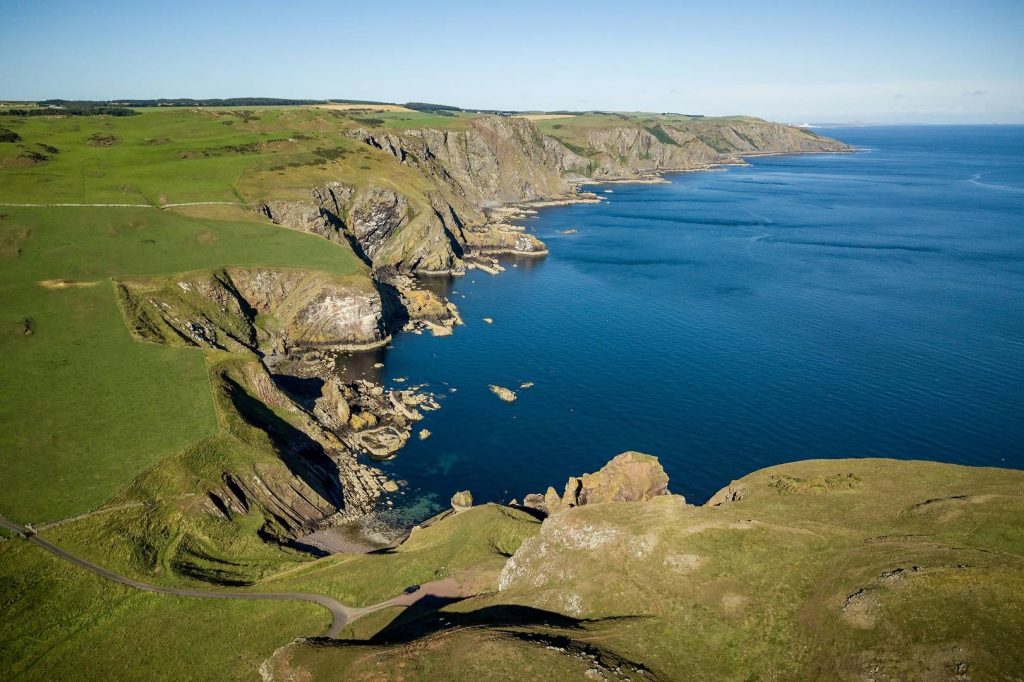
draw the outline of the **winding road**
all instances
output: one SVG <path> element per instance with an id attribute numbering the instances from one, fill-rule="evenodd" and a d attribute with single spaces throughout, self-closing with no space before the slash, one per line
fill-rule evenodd
<path id="1" fill-rule="evenodd" d="M 143 591 L 160 594 L 194 598 L 285 601 L 302 601 L 316 604 L 330 611 L 333 621 L 326 634 L 327 638 L 336 638 L 347 623 L 367 614 L 391 606 L 409 606 L 426 597 L 459 598 L 464 596 L 458 581 L 451 577 L 425 584 L 415 593 L 402 595 L 365 607 L 353 607 L 347 606 L 326 595 L 298 592 L 249 592 L 218 590 L 199 590 L 161 586 L 142 582 L 116 573 L 73 554 L 50 542 L 24 527 L 0 516 L 0 526 L 39 546 L 60 558 L 114 582 Z"/>

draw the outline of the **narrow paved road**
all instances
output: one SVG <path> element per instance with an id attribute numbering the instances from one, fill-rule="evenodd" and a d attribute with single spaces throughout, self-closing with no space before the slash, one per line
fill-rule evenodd
<path id="1" fill-rule="evenodd" d="M 139 581 L 116 573 L 75 555 L 44 539 L 37 534 L 32 534 L 24 527 L 0 516 L 0 526 L 17 534 L 57 556 L 111 581 L 143 591 L 182 597 L 222 599 L 287 601 L 302 601 L 317 604 L 331 612 L 334 621 L 325 636 L 335 639 L 347 623 L 370 613 L 392 606 L 410 606 L 427 597 L 439 597 L 444 599 L 455 600 L 471 596 L 458 579 L 451 577 L 423 584 L 415 593 L 405 594 L 365 607 L 353 607 L 347 606 L 326 595 L 297 592 L 248 592 L 217 590 L 198 590 L 160 586 Z"/>
<path id="2" fill-rule="evenodd" d="M 335 638 L 351 617 L 357 617 L 365 614 L 366 610 L 347 607 L 334 599 L 325 595 L 295 592 L 270 592 L 266 593 L 210 590 L 195 590 L 154 585 L 135 580 L 116 573 L 75 555 L 53 544 L 36 534 L 29 535 L 27 529 L 0 516 L 0 526 L 21 535 L 31 542 L 45 549 L 55 555 L 109 580 L 143 591 L 176 596 L 200 598 L 250 600 L 303 601 L 317 604 L 330 611 L 333 617 L 333 622 L 327 633 L 328 637 Z"/>

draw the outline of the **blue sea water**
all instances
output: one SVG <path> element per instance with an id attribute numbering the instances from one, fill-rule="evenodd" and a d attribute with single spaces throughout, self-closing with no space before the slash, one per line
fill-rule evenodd
<path id="1" fill-rule="evenodd" d="M 551 248 L 545 260 L 510 260 L 500 277 L 474 271 L 446 287 L 467 322 L 448 338 L 404 334 L 370 360 L 386 363 L 377 378 L 390 385 L 426 384 L 444 400 L 420 425 L 434 435 L 411 443 L 383 468 L 408 484 L 397 504 L 422 517 L 458 490 L 471 489 L 477 500 L 507 501 L 553 485 L 560 490 L 568 476 L 595 470 L 617 453 L 630 449 L 657 454 L 671 477 L 671 488 L 697 503 L 746 472 L 797 459 L 878 456 L 1024 468 L 1024 127 L 986 127 L 866 127 L 822 131 L 862 149 L 859 153 L 756 158 L 746 167 L 670 176 L 670 185 L 597 185 L 607 202 L 545 209 L 527 226 Z M 511 405 L 489 393 L 488 384 L 516 387 L 534 381 Z"/>

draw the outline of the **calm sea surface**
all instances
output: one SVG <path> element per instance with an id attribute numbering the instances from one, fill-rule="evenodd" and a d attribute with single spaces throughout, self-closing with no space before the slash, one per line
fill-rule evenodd
<path id="1" fill-rule="evenodd" d="M 494 277 L 477 271 L 451 282 L 448 293 L 467 322 L 448 338 L 404 334 L 366 363 L 385 362 L 376 378 L 392 386 L 427 383 L 444 405 L 420 423 L 434 435 L 414 440 L 383 468 L 409 484 L 397 503 L 412 517 L 426 516 L 458 489 L 471 489 L 477 500 L 507 501 L 554 484 L 560 491 L 568 476 L 595 470 L 617 453 L 631 449 L 658 455 L 671 478 L 671 488 L 700 503 L 731 480 L 765 466 L 797 459 L 878 456 L 1024 468 L 1024 127 L 873 127 L 822 131 L 863 149 L 858 154 L 768 157 L 722 171 L 674 175 L 666 185 L 609 185 L 606 203 L 545 209 L 528 225 L 552 251 L 546 259 L 507 261 L 508 272 Z M 527 381 L 535 383 L 510 406 L 489 393 L 488 383 L 516 388 Z"/>

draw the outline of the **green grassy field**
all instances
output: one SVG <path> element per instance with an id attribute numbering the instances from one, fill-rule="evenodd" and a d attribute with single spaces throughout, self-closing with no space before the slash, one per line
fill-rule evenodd
<path id="1" fill-rule="evenodd" d="M 16 117 L 0 115 L 0 127 L 13 131 L 22 139 L 15 143 L 0 143 L 0 203 L 105 203 L 158 205 L 209 201 L 250 202 L 279 197 L 293 188 L 307 189 L 329 179 L 337 181 L 370 169 L 374 178 L 400 175 L 408 179 L 414 175 L 390 168 L 394 163 L 381 164 L 366 146 L 343 136 L 344 131 L 369 124 L 396 129 L 435 127 L 462 129 L 472 116 L 465 113 L 450 117 L 418 112 L 343 112 L 304 107 L 278 107 L 259 109 L 144 109 L 135 117 Z"/>
<path id="2" fill-rule="evenodd" d="M 74 208 L 3 208 L 0 223 L 0 317 L 0 350 L 7 359 L 0 370 L 0 381 L 11 398 L 0 405 L 0 463 L 5 483 L 0 489 L 0 511 L 18 520 L 37 523 L 91 510 L 151 464 L 214 432 L 216 425 L 203 356 L 199 351 L 134 343 L 116 305 L 110 277 L 167 274 L 233 265 L 257 265 L 306 268 L 341 275 L 363 272 L 363 267 L 349 249 L 311 235 L 279 228 L 244 214 L 232 220 L 201 219 L 155 209 Z M 49 280 L 70 280 L 74 285 L 54 288 L 39 284 Z M 25 335 L 26 320 L 30 320 L 31 335 Z"/>
<path id="3" fill-rule="evenodd" d="M 756 472 L 736 483 L 743 499 L 717 507 L 686 507 L 679 498 L 663 497 L 647 502 L 582 506 L 546 520 L 539 534 L 525 541 L 504 588 L 448 606 L 439 614 L 406 612 L 383 615 L 350 630 L 360 643 L 320 648 L 297 645 L 283 657 L 284 672 L 430 680 L 443 669 L 446 679 L 472 680 L 488 669 L 488 679 L 545 678 L 551 670 L 572 671 L 573 666 L 617 668 L 631 679 L 865 679 L 967 679 L 1018 679 L 1024 664 L 1017 642 L 1024 638 L 1024 476 L 1021 472 L 885 460 L 804 461 Z M 330 589 L 314 570 L 292 582 Z M 548 660 L 554 646 L 562 655 Z M 640 665 L 648 675 L 633 676 Z"/>
<path id="4" fill-rule="evenodd" d="M 0 668 L 3 679 L 52 680 L 172 680 L 195 679 L 224 680 L 259 680 L 258 665 L 278 647 L 296 637 L 324 632 L 330 623 L 330 615 L 319 606 L 297 602 L 254 602 L 195 599 L 148 594 L 115 584 L 56 558 L 38 547 L 19 542 L 0 542 Z"/>

